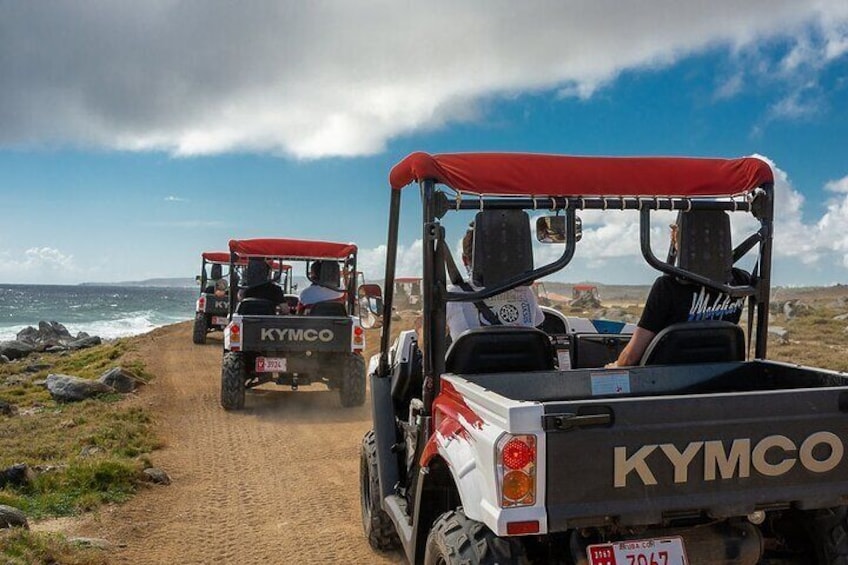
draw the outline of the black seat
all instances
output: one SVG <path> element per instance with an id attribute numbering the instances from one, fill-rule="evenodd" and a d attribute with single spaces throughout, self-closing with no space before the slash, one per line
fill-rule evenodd
<path id="1" fill-rule="evenodd" d="M 742 328 L 735 324 L 724 321 L 710 320 L 712 321 L 685 322 L 674 324 L 665 328 L 656 335 L 644 353 L 640 365 L 646 365 L 702 363 L 744 361 L 745 357 L 744 334 Z"/>
<path id="2" fill-rule="evenodd" d="M 236 313 L 244 315 L 274 315 L 276 311 L 276 306 L 274 302 L 270 300 L 261 298 L 245 298 L 239 302 L 236 308 Z"/>
<path id="3" fill-rule="evenodd" d="M 571 335 L 571 368 L 599 368 L 617 360 L 621 352 L 631 340 L 631 334 L 578 333 Z"/>
<path id="4" fill-rule="evenodd" d="M 554 351 L 549 338 L 544 332 L 534 328 L 502 326 L 490 326 L 468 330 L 461 334 L 452 344 L 446 354 L 446 372 L 460 374 L 498 373 L 555 370 Z"/>
<path id="5" fill-rule="evenodd" d="M 308 315 L 313 316 L 347 317 L 347 311 L 344 303 L 332 301 L 327 301 L 325 302 L 319 302 L 309 307 L 308 308 Z"/>

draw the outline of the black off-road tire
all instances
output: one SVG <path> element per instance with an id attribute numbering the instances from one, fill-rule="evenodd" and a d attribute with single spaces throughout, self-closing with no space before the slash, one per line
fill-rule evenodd
<path id="1" fill-rule="evenodd" d="M 208 323 L 206 314 L 198 313 L 195 318 L 193 328 L 193 344 L 206 344 L 206 337 L 208 329 Z"/>
<path id="2" fill-rule="evenodd" d="M 225 352 L 223 358 L 221 380 L 221 406 L 226 410 L 239 410 L 244 407 L 245 397 L 245 363 L 243 354 L 236 352 Z"/>
<path id="3" fill-rule="evenodd" d="M 361 406 L 365 400 L 366 385 L 365 362 L 361 356 L 356 354 L 351 354 L 345 358 L 343 372 L 339 388 L 340 402 L 343 407 L 348 407 Z"/>
<path id="4" fill-rule="evenodd" d="M 497 537 L 485 524 L 466 518 L 461 507 L 456 510 L 445 513 L 436 520 L 428 535 L 424 561 L 425 565 L 486 565 L 527 564 L 528 560 L 522 544 L 517 539 Z"/>
<path id="5" fill-rule="evenodd" d="M 393 550 L 400 547 L 400 542 L 394 525 L 389 516 L 381 507 L 379 482 L 378 477 L 376 437 L 372 429 L 363 437 L 360 453 L 360 492 L 362 521 L 364 532 L 372 548 L 381 551 Z"/>
<path id="6" fill-rule="evenodd" d="M 816 564 L 821 565 L 848 565 L 848 508 L 844 506 L 805 512 L 806 526 L 815 552 Z"/>

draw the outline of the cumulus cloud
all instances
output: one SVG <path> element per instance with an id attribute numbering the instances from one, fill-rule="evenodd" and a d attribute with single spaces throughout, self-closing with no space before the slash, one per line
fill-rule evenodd
<path id="1" fill-rule="evenodd" d="M 78 269 L 74 261 L 73 255 L 66 254 L 54 247 L 31 247 L 20 253 L 14 253 L 10 251 L 0 251 L 0 277 L 4 280 L 10 282 L 28 282 L 34 280 L 42 280 L 52 282 L 63 282 L 73 279 Z"/>
<path id="2" fill-rule="evenodd" d="M 400 277 L 407 276 L 421 276 L 422 270 L 422 262 L 423 242 L 420 238 L 409 244 L 399 244 L 396 263 L 396 276 Z M 387 245 L 380 245 L 374 248 L 359 250 L 357 260 L 357 268 L 364 272 L 368 280 L 382 279 L 385 274 L 385 266 L 387 249 Z"/>
<path id="3" fill-rule="evenodd" d="M 128 4 L 96 0 L 90 2 L 4 3 L 0 9 L 0 75 L 5 79 L 0 95 L 0 145 L 74 144 L 133 150 L 164 150 L 180 156 L 235 151 L 258 151 L 309 158 L 371 154 L 382 150 L 389 139 L 411 132 L 480 117 L 479 100 L 525 92 L 551 91 L 563 96 L 590 97 L 624 70 L 665 67 L 689 55 L 720 47 L 743 53 L 770 41 L 789 43 L 781 66 L 786 72 L 818 68 L 846 54 L 848 5 L 844 0 L 761 0 L 701 3 L 652 0 L 637 3 L 614 0 L 433 2 L 414 4 L 383 0 L 360 3 L 342 1 L 312 2 L 265 0 L 246 4 L 217 0 L 153 0 Z M 793 115 L 807 107 L 808 98 L 789 97 L 773 111 Z M 718 96 L 729 96 L 744 86 L 739 78 L 729 79 Z"/>

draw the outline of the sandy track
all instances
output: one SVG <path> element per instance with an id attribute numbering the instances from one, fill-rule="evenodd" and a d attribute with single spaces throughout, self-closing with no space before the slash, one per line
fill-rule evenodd
<path id="1" fill-rule="evenodd" d="M 113 563 L 401 563 L 401 555 L 373 553 L 362 533 L 358 495 L 359 444 L 370 425 L 369 401 L 362 408 L 345 409 L 338 407 L 337 393 L 316 386 L 293 392 L 280 387 L 248 393 L 244 412 L 226 413 L 219 405 L 221 349 L 219 334 L 213 334 L 206 346 L 192 345 L 190 323 L 162 328 L 142 338 L 139 353 L 157 379 L 142 392 L 138 401 L 147 405 L 157 419 L 159 432 L 168 446 L 152 455 L 153 462 L 170 473 L 172 485 L 146 489 L 126 504 L 110 508 L 78 525 L 76 533 L 102 537 L 120 546 L 113 554 Z"/>

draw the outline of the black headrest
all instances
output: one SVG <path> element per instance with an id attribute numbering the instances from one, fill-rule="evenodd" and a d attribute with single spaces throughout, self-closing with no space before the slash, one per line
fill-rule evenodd
<path id="1" fill-rule="evenodd" d="M 680 213 L 678 223 L 679 253 L 678 251 L 679 266 L 684 269 L 722 283 L 730 282 L 733 262 L 729 215 L 723 211 L 699 210 Z"/>
<path id="2" fill-rule="evenodd" d="M 274 315 L 276 311 L 276 306 L 274 302 L 270 300 L 261 298 L 246 298 L 239 302 L 236 308 L 236 313 L 244 315 Z"/>
<path id="3" fill-rule="evenodd" d="M 554 370 L 554 349 L 547 334 L 535 328 L 506 326 L 490 326 L 465 331 L 452 343 L 446 354 L 446 372 L 461 374 L 473 374 Z"/>
<path id="4" fill-rule="evenodd" d="M 322 316 L 343 317 L 347 316 L 347 312 L 345 304 L 337 301 L 326 301 L 322 302 L 319 302 L 313 305 L 308 308 L 308 315 L 313 316 Z"/>
<path id="5" fill-rule="evenodd" d="M 310 269 L 310 280 L 316 284 L 335 290 L 342 290 L 339 288 L 340 274 L 340 270 L 339 263 L 335 261 L 325 260 L 320 260 L 313 263 Z"/>
<path id="6" fill-rule="evenodd" d="M 718 320 L 676 323 L 665 328 L 656 335 L 643 354 L 640 365 L 648 365 L 700 363 L 745 361 L 745 342 L 742 327 L 730 322 Z"/>
<path id="7" fill-rule="evenodd" d="M 210 278 L 214 280 L 221 279 L 222 277 L 222 264 L 212 264 L 210 270 Z"/>
<path id="8" fill-rule="evenodd" d="M 530 224 L 528 214 L 522 210 L 489 210 L 478 212 L 475 219 L 472 267 L 472 282 L 478 286 L 494 286 L 522 273 L 533 270 L 533 257 Z"/>

